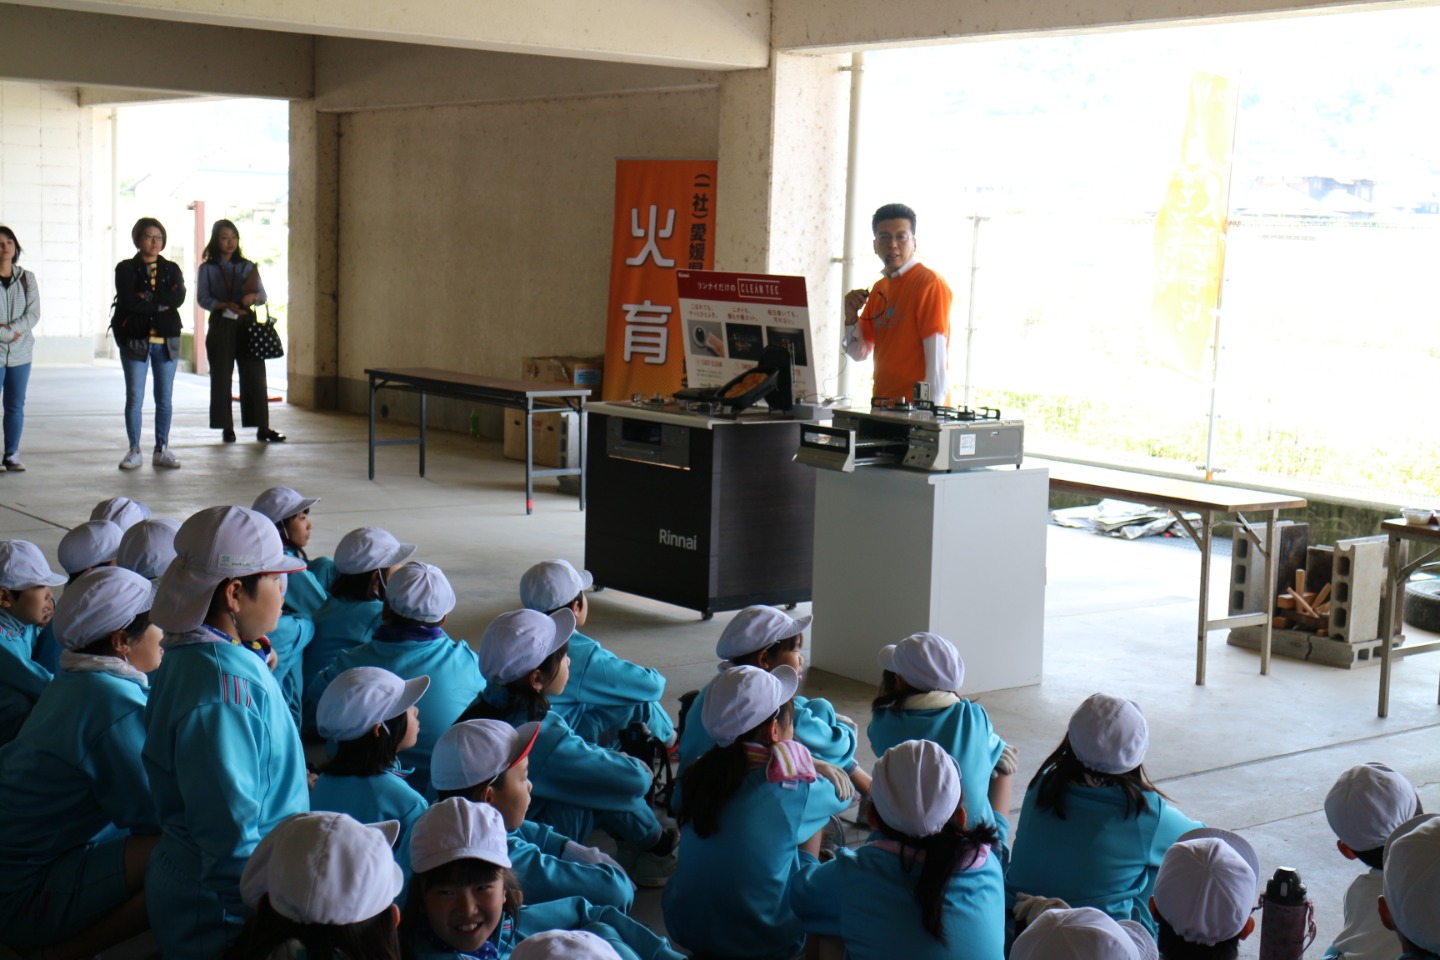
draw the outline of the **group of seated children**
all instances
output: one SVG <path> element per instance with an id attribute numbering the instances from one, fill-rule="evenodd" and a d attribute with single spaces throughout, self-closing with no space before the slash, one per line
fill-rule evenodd
<path id="1" fill-rule="evenodd" d="M 1017 758 L 980 705 L 961 696 L 965 663 L 949 640 L 922 632 L 880 650 L 881 683 L 866 732 L 877 761 L 869 773 L 855 761 L 858 727 L 824 700 L 799 697 L 807 619 L 759 605 L 738 612 L 720 633 L 717 674 L 695 696 L 678 730 L 661 705 L 664 677 L 617 657 L 583 634 L 591 576 L 560 559 L 536 564 L 520 580 L 521 607 L 494 617 L 475 648 L 444 630 L 458 598 L 443 572 L 384 530 L 368 526 L 342 536 L 333 560 L 307 557 L 315 499 L 281 486 L 261 493 L 253 507 L 212 506 L 176 525 L 123 498 L 104 502 L 59 545 L 60 575 L 32 543 L 0 541 L 0 811 L 0 945 L 46 958 L 89 957 L 148 928 L 168 958 L 663 958 L 681 955 L 630 915 L 636 886 L 661 887 L 666 932 L 695 957 L 788 960 L 794 956 L 980 960 L 1078 958 L 1231 960 L 1253 927 L 1262 871 L 1244 839 L 1185 817 L 1145 775 L 1149 728 L 1137 704 L 1101 693 L 1084 700 L 1026 788 L 1017 828 L 1008 815 Z M 1345 928 L 1326 956 L 1380 960 L 1440 953 L 1440 823 L 1422 816 L 1413 786 L 1387 766 L 1369 763 L 1344 772 L 1324 804 L 1341 853 L 1371 868 L 1347 893 Z M 651 764 L 618 748 L 637 730 L 680 762 L 672 827 L 656 813 Z M 835 842 L 837 816 L 857 803 L 870 836 L 854 850 Z M 301 731 L 324 742 L 325 759 L 311 782 Z M 589 844 L 596 829 L 614 841 L 614 855 Z"/>

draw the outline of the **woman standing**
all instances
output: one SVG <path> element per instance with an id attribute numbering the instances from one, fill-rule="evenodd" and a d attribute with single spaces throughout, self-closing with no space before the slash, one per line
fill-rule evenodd
<path id="1" fill-rule="evenodd" d="M 257 440 L 263 442 L 283 442 L 286 436 L 268 428 L 268 395 L 264 361 L 240 356 L 239 349 L 244 324 L 253 322 L 251 308 L 267 301 L 257 264 L 244 258 L 240 250 L 238 230 L 230 220 L 222 219 L 214 223 L 198 274 L 198 303 L 211 314 L 205 340 L 210 367 L 210 428 L 221 429 L 224 442 L 235 442 L 231 389 L 231 371 L 238 364 L 242 426 L 257 428 Z"/>
<path id="2" fill-rule="evenodd" d="M 0 226 L 0 395 L 3 401 L 3 469 L 18 473 L 26 468 L 17 457 L 23 427 L 24 407 L 34 345 L 33 329 L 40 320 L 39 284 L 34 274 L 20 267 L 18 262 L 22 249 L 10 227 Z"/>
<path id="3" fill-rule="evenodd" d="M 112 327 L 118 345 L 126 384 L 125 420 L 129 447 L 119 466 L 123 471 L 141 467 L 140 432 L 147 369 L 154 368 L 155 442 L 152 465 L 163 468 L 179 468 L 182 462 L 167 448 L 172 415 L 172 387 L 180 352 L 181 319 L 177 308 L 185 302 L 186 290 L 179 266 L 159 256 L 166 244 L 166 228 L 155 218 L 143 217 L 132 227 L 132 239 L 137 251 L 136 256 L 115 265 L 116 306 Z"/>

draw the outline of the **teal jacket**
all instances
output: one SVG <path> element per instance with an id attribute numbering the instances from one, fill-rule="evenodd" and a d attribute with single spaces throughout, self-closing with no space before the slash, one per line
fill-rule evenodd
<path id="1" fill-rule="evenodd" d="M 383 601 L 356 601 L 330 596 L 313 615 L 314 634 L 303 652 L 302 678 L 303 688 L 302 731 L 308 736 L 315 735 L 314 707 L 318 692 L 313 699 L 309 693 L 316 676 L 331 664 L 340 653 L 369 641 L 375 629 L 380 625 L 383 608 Z"/>
<path id="2" fill-rule="evenodd" d="M 614 733 L 638 722 L 648 727 L 652 735 L 664 743 L 669 743 L 675 734 L 673 722 L 659 702 L 665 694 L 665 677 L 657 671 L 620 658 L 586 635 L 577 632 L 569 639 L 570 675 L 564 691 L 549 698 L 552 710 L 564 718 L 578 735 L 593 743 L 607 743 Z"/>
<path id="3" fill-rule="evenodd" d="M 981 705 L 947 692 L 918 693 L 906 699 L 900 710 L 887 709 L 874 712 L 867 731 L 870 744 L 877 759 L 893 746 L 911 739 L 935 741 L 956 760 L 964 787 L 964 804 L 970 824 L 992 822 L 997 818 L 988 800 L 988 784 L 1006 743 L 995 734 L 987 713 Z"/>
<path id="4" fill-rule="evenodd" d="M 828 700 L 795 696 L 795 740 L 805 745 L 814 757 L 835 765 L 848 772 L 855 766 L 856 730 L 838 719 L 835 710 Z M 709 688 L 708 682 L 696 697 L 688 711 L 684 730 L 680 738 L 678 771 L 682 771 L 692 762 L 714 746 L 714 742 L 705 731 L 702 722 L 704 698 Z"/>
<path id="5" fill-rule="evenodd" d="M 14 739 L 52 677 L 52 672 L 33 659 L 40 628 L 33 625 L 22 624 L 5 610 L 0 610 L 0 746 Z"/>
<path id="6" fill-rule="evenodd" d="M 525 893 L 527 903 L 538 903 L 578 896 L 597 906 L 612 906 L 628 914 L 633 904 L 634 888 L 624 871 L 605 863 L 591 864 L 562 859 L 569 839 L 545 824 L 526 821 L 508 835 L 508 848 L 513 870 Z"/>
<path id="7" fill-rule="evenodd" d="M 400 832 L 393 847 L 397 863 L 401 867 L 407 887 L 411 874 L 410 840 L 413 825 L 429 806 L 426 800 L 397 773 L 385 773 L 367 777 L 333 776 L 322 773 L 311 788 L 310 810 L 343 813 L 362 823 L 376 823 L 395 819 L 400 825 Z M 403 905 L 407 891 L 403 888 L 395 902 Z"/>

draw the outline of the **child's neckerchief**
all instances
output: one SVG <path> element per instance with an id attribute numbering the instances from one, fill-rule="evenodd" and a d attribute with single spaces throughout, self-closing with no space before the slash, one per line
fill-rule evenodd
<path id="1" fill-rule="evenodd" d="M 165 645 L 169 647 L 185 646 L 201 643 L 225 643 L 241 647 L 254 653 L 267 663 L 272 649 L 269 639 L 264 635 L 253 641 L 243 641 L 208 624 L 202 623 L 193 631 L 168 637 Z"/>
<path id="2" fill-rule="evenodd" d="M 415 625 L 396 625 L 382 624 L 376 628 L 372 634 L 372 639 L 383 642 L 425 642 L 446 637 L 444 629 L 439 626 Z"/>
<path id="3" fill-rule="evenodd" d="M 769 746 L 751 742 L 744 742 L 747 765 L 750 769 L 765 768 L 768 783 L 815 782 L 818 777 L 810 751 L 798 741 L 791 740 L 779 742 Z"/>

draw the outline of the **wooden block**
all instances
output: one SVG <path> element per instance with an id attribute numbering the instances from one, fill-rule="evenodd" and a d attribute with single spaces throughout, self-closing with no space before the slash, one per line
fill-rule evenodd
<path id="1" fill-rule="evenodd" d="M 1292 610 L 1296 608 L 1296 601 L 1288 592 L 1276 598 L 1276 608 L 1286 610 Z"/>
<path id="2" fill-rule="evenodd" d="M 1306 571 L 1303 569 L 1298 569 L 1295 571 L 1294 584 L 1294 593 L 1304 595 L 1305 589 Z"/>
<path id="3" fill-rule="evenodd" d="M 1332 583 L 1328 582 L 1320 589 L 1315 601 L 1317 607 L 1326 603 L 1330 596 L 1332 588 Z"/>
<path id="4" fill-rule="evenodd" d="M 1290 619 L 1280 615 L 1275 615 L 1272 619 L 1272 627 L 1284 629 L 1290 625 Z"/>

